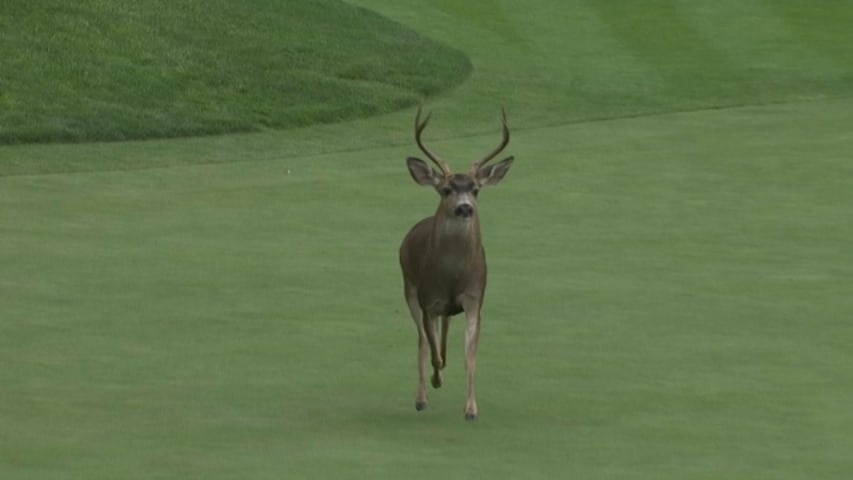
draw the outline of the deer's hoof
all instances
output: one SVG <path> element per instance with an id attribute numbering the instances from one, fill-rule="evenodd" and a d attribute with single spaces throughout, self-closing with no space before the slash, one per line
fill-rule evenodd
<path id="1" fill-rule="evenodd" d="M 469 421 L 474 420 L 476 420 L 478 417 L 476 413 L 466 413 L 465 415 L 465 419 Z"/>
<path id="2" fill-rule="evenodd" d="M 442 380 L 440 374 L 436 371 L 435 371 L 431 379 L 431 383 L 434 388 L 440 388 L 442 384 Z"/>
<path id="3" fill-rule="evenodd" d="M 415 407 L 417 411 L 421 411 L 425 410 L 427 406 L 427 402 L 425 401 L 416 401 Z"/>

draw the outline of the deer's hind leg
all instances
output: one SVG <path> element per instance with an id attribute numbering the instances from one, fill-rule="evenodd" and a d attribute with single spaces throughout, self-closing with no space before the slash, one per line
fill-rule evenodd
<path id="1" fill-rule="evenodd" d="M 416 394 L 416 410 L 420 411 L 425 409 L 427 405 L 425 374 L 425 365 L 428 346 L 426 332 L 424 326 L 424 315 L 418 301 L 416 289 L 407 286 L 405 292 L 406 301 L 413 319 L 416 325 L 418 334 L 418 360 L 417 364 L 418 370 L 418 384 Z"/>

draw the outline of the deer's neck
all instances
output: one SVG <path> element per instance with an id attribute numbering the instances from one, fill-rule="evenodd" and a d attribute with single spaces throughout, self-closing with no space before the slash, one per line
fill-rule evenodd
<path id="1" fill-rule="evenodd" d="M 469 218 L 450 218 L 437 216 L 433 228 L 431 240 L 431 246 L 434 254 L 456 262 L 477 258 L 482 252 L 479 222 L 476 213 Z"/>

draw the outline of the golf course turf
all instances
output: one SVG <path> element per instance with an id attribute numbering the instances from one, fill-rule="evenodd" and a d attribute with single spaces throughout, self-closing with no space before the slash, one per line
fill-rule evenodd
<path id="1" fill-rule="evenodd" d="M 456 1 L 359 0 L 348 3 L 383 15 L 389 25 L 466 55 L 472 69 L 463 78 L 427 82 L 447 86 L 424 100 L 434 114 L 424 140 L 459 171 L 500 140 L 500 107 L 506 108 L 513 137 L 506 151 L 517 159 L 500 186 L 483 191 L 478 200 L 489 271 L 477 368 L 478 421 L 463 421 L 465 385 L 461 316 L 452 320 L 443 388 L 429 391 L 429 409 L 415 412 L 417 334 L 404 302 L 396 249 L 409 227 L 436 207 L 436 194 L 412 183 L 404 158 L 415 153 L 412 107 L 335 123 L 212 136 L 78 144 L 12 142 L 0 150 L 0 479 L 311 478 L 847 479 L 853 470 L 853 247 L 853 55 L 853 4 L 799 0 L 742 2 Z M 400 98 L 419 101 L 416 85 Z"/>

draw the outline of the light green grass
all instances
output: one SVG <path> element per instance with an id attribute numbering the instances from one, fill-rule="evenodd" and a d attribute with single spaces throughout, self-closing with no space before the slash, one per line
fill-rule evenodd
<path id="1" fill-rule="evenodd" d="M 429 478 L 438 469 L 449 479 L 501 475 L 541 478 L 567 473 L 583 477 L 672 478 L 844 478 L 850 467 L 853 419 L 847 406 L 851 301 L 850 223 L 848 101 L 686 114 L 518 132 L 511 151 L 523 154 L 507 182 L 482 196 L 483 219 L 492 272 L 479 365 L 480 420 L 474 425 L 462 421 L 463 381 L 459 326 L 455 325 L 445 388 L 431 393 L 430 409 L 420 415 L 413 410 L 415 334 L 403 306 L 395 257 L 396 244 L 409 224 L 432 207 L 433 196 L 409 183 L 399 161 L 409 148 L 393 148 L 291 160 L 287 165 L 268 161 L 139 172 L 7 177 L 3 182 L 3 318 L 0 346 L 4 392 L 1 454 L 10 477 L 112 478 L 144 471 L 147 477 L 221 478 L 247 476 Z M 437 144 L 444 150 L 475 153 L 468 139 Z M 350 166 L 335 173 L 329 164 Z"/>
<path id="2" fill-rule="evenodd" d="M 834 3 L 836 14 L 814 13 L 799 2 L 721 3 L 719 9 L 689 8 L 699 3 L 677 2 L 691 36 L 706 36 L 718 28 L 784 43 L 760 44 L 714 36 L 712 42 L 730 67 L 764 51 L 766 67 L 780 76 L 755 100 L 772 104 L 584 122 L 582 118 L 698 108 L 703 105 L 750 103 L 748 95 L 727 97 L 711 80 L 690 97 L 684 72 L 660 73 L 664 61 L 638 45 L 627 48 L 600 6 L 534 3 L 525 9 L 497 2 L 462 11 L 414 2 L 361 2 L 470 54 L 475 69 L 469 83 L 431 104 L 436 112 L 427 140 L 459 169 L 498 141 L 497 104 L 507 102 L 514 134 L 508 150 L 518 158 L 505 182 L 481 195 L 482 223 L 491 267 L 478 365 L 479 421 L 463 421 L 464 383 L 460 325 L 453 324 L 444 388 L 431 391 L 428 411 L 414 412 L 416 334 L 402 299 L 396 249 L 408 226 L 435 207 L 434 194 L 411 183 L 402 160 L 412 152 L 410 111 L 351 123 L 264 134 L 104 145 L 22 146 L 0 148 L 0 266 L 0 476 L 11 478 L 442 478 L 846 479 L 853 470 L 853 410 L 849 409 L 853 298 L 851 164 L 853 102 L 838 80 L 851 72 L 837 45 L 849 44 L 849 32 L 833 26 L 850 15 L 849 7 Z M 572 78 L 602 79 L 599 90 L 561 90 Z M 605 101 L 609 89 L 623 92 L 624 107 Z M 82 172 L 111 165 L 115 170 L 175 165 L 138 171 Z M 739 22 L 723 23 L 727 9 L 737 9 Z M 605 73 L 631 71 L 608 86 Z M 648 93 L 651 84 L 673 90 L 671 94 Z"/>
<path id="3" fill-rule="evenodd" d="M 344 120 L 386 112 L 415 104 L 421 96 L 438 93 L 462 81 L 471 69 L 463 53 L 443 46 L 370 11 L 335 0 L 274 2 L 182 1 L 146 0 L 127 4 L 98 0 L 72 2 L 7 0 L 0 11 L 0 143 L 142 139 L 264 130 Z M 419 61 L 410 61 L 416 51 Z"/>

